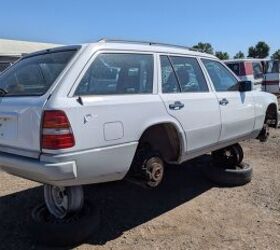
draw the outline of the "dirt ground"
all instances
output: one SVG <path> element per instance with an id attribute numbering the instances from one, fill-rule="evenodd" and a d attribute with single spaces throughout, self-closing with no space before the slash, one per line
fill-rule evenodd
<path id="1" fill-rule="evenodd" d="M 252 182 L 244 186 L 235 188 L 220 188 L 205 179 L 201 173 L 201 167 L 207 160 L 207 156 L 201 157 L 179 166 L 170 166 L 167 170 L 167 177 L 162 185 L 158 190 L 150 191 L 124 181 L 120 182 L 90 186 L 86 187 L 86 196 L 100 208 L 102 222 L 99 231 L 93 234 L 86 243 L 77 247 L 77 249 L 274 249 L 280 249 L 280 130 L 272 130 L 270 140 L 264 144 L 254 140 L 242 143 L 245 151 L 245 161 L 254 166 L 254 177 Z M 42 187 L 34 182 L 28 181 L 0 172 L 0 249 L 42 249 L 28 231 L 31 209 L 42 200 Z"/>

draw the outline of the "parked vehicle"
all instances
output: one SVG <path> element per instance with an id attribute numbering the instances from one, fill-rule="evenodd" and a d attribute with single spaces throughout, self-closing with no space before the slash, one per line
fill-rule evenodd
<path id="1" fill-rule="evenodd" d="M 261 91 L 262 89 L 262 85 L 265 78 L 265 68 L 262 60 L 258 59 L 234 59 L 230 60 L 225 60 L 224 63 L 239 77 L 241 81 L 250 81 L 253 83 L 252 85 L 252 89 Z"/>
<path id="2" fill-rule="evenodd" d="M 265 76 L 263 84 L 263 89 L 264 91 L 276 94 L 280 94 L 280 70 L 279 61 L 277 60 L 266 60 L 268 61 L 264 61 L 265 65 Z"/>
<path id="3" fill-rule="evenodd" d="M 278 119 L 277 113 L 278 107 L 276 96 L 258 91 L 251 91 L 251 82 L 241 81 L 220 61 L 214 56 L 193 51 L 177 46 L 140 42 L 104 41 L 96 43 L 50 49 L 25 56 L 3 73 L 0 77 L 1 98 L 0 109 L 0 165 L 3 170 L 14 175 L 46 184 L 44 189 L 46 205 L 51 213 L 58 218 L 63 218 L 70 213 L 80 210 L 83 205 L 83 192 L 82 185 L 120 180 L 130 175 L 135 176 L 149 187 L 157 187 L 163 179 L 165 162 L 178 164 L 209 152 L 225 148 L 247 139 L 257 138 L 261 140 L 266 140 L 268 126 L 276 127 Z M 240 150 L 236 146 L 231 148 L 235 152 Z M 247 71 L 248 67 L 246 63 L 243 69 L 238 69 Z M 218 158 L 222 155 L 215 153 Z"/>

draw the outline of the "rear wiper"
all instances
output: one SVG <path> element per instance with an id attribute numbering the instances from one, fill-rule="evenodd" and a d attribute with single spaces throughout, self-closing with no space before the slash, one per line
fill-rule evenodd
<path id="1" fill-rule="evenodd" d="M 7 94 L 9 93 L 5 90 L 6 89 L 0 88 L 0 97 L 2 97 L 6 95 Z"/>

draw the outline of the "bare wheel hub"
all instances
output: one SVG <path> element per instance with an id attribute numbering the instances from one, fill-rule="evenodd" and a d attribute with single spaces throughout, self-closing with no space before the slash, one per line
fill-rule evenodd
<path id="1" fill-rule="evenodd" d="M 159 185 L 161 182 L 163 178 L 164 172 L 164 168 L 163 161 L 158 157 L 153 157 L 149 159 L 148 159 L 145 165 L 145 170 L 147 178 L 148 178 L 147 185 L 151 187 L 155 187 Z"/>

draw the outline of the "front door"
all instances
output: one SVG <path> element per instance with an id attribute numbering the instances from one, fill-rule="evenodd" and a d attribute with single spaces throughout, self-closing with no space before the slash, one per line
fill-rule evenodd
<path id="1" fill-rule="evenodd" d="M 253 130 L 254 126 L 255 118 L 254 102 L 252 92 L 240 92 L 238 86 L 238 81 L 235 77 L 223 64 L 218 61 L 206 59 L 202 59 L 203 62 L 207 70 L 215 89 L 219 104 L 221 113 L 222 125 L 222 130 L 221 135 L 219 141 L 225 141 L 241 137 L 250 134 Z"/>
<path id="2" fill-rule="evenodd" d="M 218 142 L 219 137 L 221 130 L 221 124 L 219 106 L 215 94 L 209 91 L 208 85 L 196 58 L 190 57 L 172 56 L 160 55 L 161 67 L 161 83 L 162 92 L 161 97 L 165 104 L 167 110 L 169 114 L 177 119 L 183 127 L 185 135 L 187 148 L 187 153 L 208 147 Z"/>

